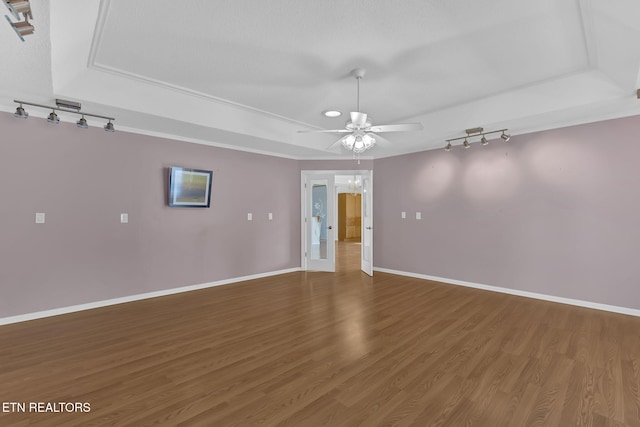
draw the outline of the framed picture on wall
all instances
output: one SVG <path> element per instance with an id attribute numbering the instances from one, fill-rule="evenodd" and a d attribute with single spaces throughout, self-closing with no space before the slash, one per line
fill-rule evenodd
<path id="1" fill-rule="evenodd" d="M 193 169 L 178 167 L 170 167 L 169 182 L 169 207 L 202 207 L 206 208 L 210 207 L 211 189 L 213 175 L 212 171 Z"/>

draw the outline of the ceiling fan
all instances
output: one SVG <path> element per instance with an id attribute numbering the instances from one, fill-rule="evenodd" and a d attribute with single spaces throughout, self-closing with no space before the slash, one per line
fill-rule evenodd
<path id="1" fill-rule="evenodd" d="M 388 124 L 389 125 L 373 125 L 367 114 L 360 111 L 359 92 L 360 94 L 360 80 L 364 77 L 366 70 L 362 68 L 357 68 L 351 71 L 351 75 L 357 80 L 357 97 L 356 112 L 350 112 L 350 120 L 347 121 L 344 129 L 320 130 L 304 130 L 300 132 L 348 133 L 326 149 L 330 149 L 339 144 L 340 144 L 346 149 L 352 151 L 357 154 L 361 153 L 372 147 L 376 144 L 376 138 L 381 139 L 376 133 L 422 130 L 424 126 L 420 123 Z"/>

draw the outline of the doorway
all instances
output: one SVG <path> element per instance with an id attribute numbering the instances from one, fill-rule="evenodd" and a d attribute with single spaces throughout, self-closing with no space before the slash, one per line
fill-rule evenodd
<path id="1" fill-rule="evenodd" d="M 302 202 L 301 211 L 301 248 L 302 270 L 309 270 L 335 272 L 337 267 L 340 271 L 360 269 L 369 275 L 373 274 L 372 267 L 373 245 L 372 202 L 372 170 L 354 170 L 350 171 L 301 171 L 301 198 Z"/>

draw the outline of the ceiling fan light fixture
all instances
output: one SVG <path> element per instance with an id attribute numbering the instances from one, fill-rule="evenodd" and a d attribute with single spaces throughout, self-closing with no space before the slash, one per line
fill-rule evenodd
<path id="1" fill-rule="evenodd" d="M 444 149 L 445 149 L 446 152 L 449 152 L 451 150 L 452 146 L 453 145 L 449 142 L 447 142 L 447 144 Z"/>
<path id="2" fill-rule="evenodd" d="M 470 145 L 467 139 L 465 137 L 463 144 L 464 148 L 469 148 L 470 146 Z"/>
<path id="3" fill-rule="evenodd" d="M 361 68 L 353 69 L 351 74 L 356 80 L 356 110 L 349 112 L 349 119 L 346 121 L 344 129 L 299 130 L 300 133 L 313 132 L 334 133 L 348 133 L 348 135 L 343 136 L 326 149 L 331 149 L 341 144 L 344 149 L 354 152 L 354 158 L 359 159 L 359 154 L 375 146 L 377 134 L 385 132 L 401 132 L 423 130 L 423 126 L 419 123 L 407 123 L 372 126 L 372 121 L 369 115 L 360 110 L 360 81 L 365 74 L 365 70 Z M 321 113 L 326 117 L 339 117 L 342 113 L 337 110 L 326 110 Z M 379 139 L 384 142 L 384 138 Z"/>
<path id="4" fill-rule="evenodd" d="M 353 134 L 349 134 L 342 138 L 341 143 L 344 148 L 348 150 L 353 150 L 354 145 L 356 138 Z"/>
<path id="5" fill-rule="evenodd" d="M 483 135 L 480 141 L 483 146 L 484 146 L 488 145 L 488 141 L 484 135 Z"/>
<path id="6" fill-rule="evenodd" d="M 104 130 L 108 132 L 115 132 L 115 129 L 113 124 L 110 119 L 107 124 L 104 126 Z"/>
<path id="7" fill-rule="evenodd" d="M 370 148 L 375 145 L 376 141 L 374 137 L 370 134 L 365 134 L 362 138 L 364 144 L 365 150 Z"/>
<path id="8" fill-rule="evenodd" d="M 505 142 L 509 141 L 511 137 L 511 135 L 507 134 L 503 131 L 501 137 Z"/>
<path id="9" fill-rule="evenodd" d="M 353 152 L 358 154 L 363 152 L 367 149 L 362 135 L 358 135 L 354 137 L 356 138 L 355 139 L 353 147 Z"/>

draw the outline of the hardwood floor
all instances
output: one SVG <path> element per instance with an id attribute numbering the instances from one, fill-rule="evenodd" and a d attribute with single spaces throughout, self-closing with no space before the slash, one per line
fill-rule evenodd
<path id="1" fill-rule="evenodd" d="M 339 273 L 300 272 L 0 327 L 0 402 L 89 402 L 90 413 L 28 413 L 0 412 L 0 425 L 191 425 L 376 426 L 380 425 L 453 426 L 640 426 L 640 318 L 609 313 L 381 273 L 371 278 L 358 270 L 359 245 L 339 244 Z"/>

